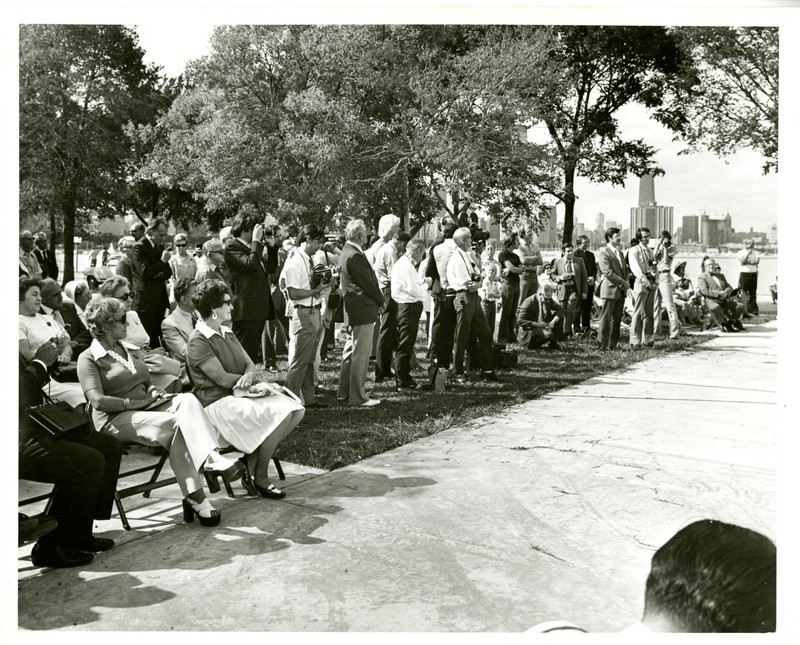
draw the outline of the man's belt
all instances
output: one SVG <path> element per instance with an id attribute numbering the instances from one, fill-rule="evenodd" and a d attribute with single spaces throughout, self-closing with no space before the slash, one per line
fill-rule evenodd
<path id="1" fill-rule="evenodd" d="M 659 274 L 669 274 L 671 272 L 668 268 L 667 270 L 660 270 Z"/>
<path id="2" fill-rule="evenodd" d="M 310 305 L 304 305 L 297 304 L 293 305 L 297 308 L 304 309 L 312 309 L 310 310 L 320 309 L 321 305 L 322 304 Z"/>
<path id="3" fill-rule="evenodd" d="M 454 297 L 456 296 L 458 292 L 457 291 L 453 289 L 448 288 L 446 289 L 445 290 L 445 296 L 450 297 Z"/>

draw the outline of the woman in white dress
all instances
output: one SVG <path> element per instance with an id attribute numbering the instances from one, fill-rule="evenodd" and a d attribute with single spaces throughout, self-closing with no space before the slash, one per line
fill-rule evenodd
<path id="1" fill-rule="evenodd" d="M 268 468 L 274 451 L 281 440 L 289 434 L 303 418 L 305 410 L 299 400 L 288 391 L 257 377 L 256 367 L 228 325 L 231 314 L 231 295 L 226 285 L 218 280 L 205 280 L 198 285 L 193 298 L 193 303 L 200 318 L 187 343 L 186 362 L 194 393 L 205 407 L 206 414 L 223 439 L 247 455 L 242 460 L 246 467 L 242 482 L 248 493 L 274 499 L 285 497 L 285 493 L 276 488 L 269 479 Z"/>

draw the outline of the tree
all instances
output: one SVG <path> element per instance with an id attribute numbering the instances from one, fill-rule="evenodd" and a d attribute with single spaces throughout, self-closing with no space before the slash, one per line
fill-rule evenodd
<path id="1" fill-rule="evenodd" d="M 721 157 L 746 147 L 759 151 L 764 160 L 763 174 L 778 170 L 778 94 L 779 90 L 778 47 L 778 29 L 774 27 L 717 27 L 709 28 L 688 27 L 676 28 L 674 32 L 684 50 L 695 62 L 692 79 L 692 93 L 676 96 L 676 107 L 684 111 L 684 125 L 678 136 L 691 145 L 689 152 L 703 146 Z"/>
<path id="2" fill-rule="evenodd" d="M 110 25 L 21 25 L 20 30 L 20 206 L 23 211 L 50 213 L 54 230 L 56 211 L 63 220 L 65 256 L 64 281 L 74 279 L 73 240 L 77 218 L 96 212 L 101 215 L 120 215 L 120 195 L 127 193 L 127 177 L 124 160 L 129 153 L 129 142 L 123 127 L 129 122 L 140 123 L 153 117 L 153 100 L 158 78 L 155 68 L 145 66 L 135 33 L 125 27 Z"/>
<path id="3" fill-rule="evenodd" d="M 530 125 L 543 124 L 551 140 L 551 153 L 562 174 L 562 183 L 551 193 L 565 205 L 563 241 L 572 241 L 575 202 L 574 181 L 576 173 L 595 181 L 623 185 L 627 174 L 663 173 L 653 162 L 654 149 L 641 139 L 626 141 L 620 135 L 615 113 L 629 102 L 638 102 L 655 111 L 655 116 L 666 121 L 674 116 L 667 111 L 665 101 L 669 90 L 681 80 L 687 62 L 674 37 L 661 27 L 625 27 L 563 26 L 550 29 L 551 43 L 549 59 L 559 69 L 558 73 L 547 75 L 530 95 Z M 534 77 L 538 69 L 533 67 L 529 71 Z"/>

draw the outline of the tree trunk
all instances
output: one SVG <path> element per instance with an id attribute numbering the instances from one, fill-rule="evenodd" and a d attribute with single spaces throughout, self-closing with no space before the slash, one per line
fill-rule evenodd
<path id="1" fill-rule="evenodd" d="M 577 165 L 573 162 L 566 162 L 564 169 L 564 197 L 565 215 L 562 242 L 571 242 L 573 233 L 574 223 L 574 209 L 575 205 L 574 180 Z"/>
<path id="2" fill-rule="evenodd" d="M 64 256 L 63 285 L 75 278 L 74 254 L 75 207 L 75 201 L 70 197 L 65 197 L 62 201 L 62 212 L 64 224 Z"/>
<path id="3" fill-rule="evenodd" d="M 402 230 L 410 232 L 410 202 L 408 165 L 403 167 L 402 176 L 401 174 L 403 185 L 401 214 L 402 226 Z"/>

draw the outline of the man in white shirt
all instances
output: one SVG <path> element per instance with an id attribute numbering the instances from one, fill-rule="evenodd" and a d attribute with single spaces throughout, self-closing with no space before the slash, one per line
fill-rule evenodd
<path id="1" fill-rule="evenodd" d="M 630 331 L 630 345 L 634 347 L 642 345 L 650 347 L 654 346 L 654 321 L 653 317 L 655 293 L 657 289 L 656 280 L 655 258 L 652 251 L 649 247 L 650 232 L 648 228 L 642 227 L 637 230 L 636 236 L 639 240 L 639 244 L 631 248 L 628 253 L 631 271 L 636 279 L 633 289 L 633 297 L 634 309 Z"/>
<path id="2" fill-rule="evenodd" d="M 383 379 L 394 376 L 391 369 L 393 353 L 397 345 L 397 305 L 391 295 L 391 273 L 393 265 L 405 252 L 405 247 L 411 237 L 406 231 L 398 231 L 391 240 L 379 249 L 375 255 L 373 266 L 375 274 L 384 297 L 384 308 L 379 319 L 379 327 L 376 348 L 375 383 L 381 383 Z"/>
<path id="3" fill-rule="evenodd" d="M 439 288 L 433 293 L 434 305 L 433 328 L 431 333 L 433 353 L 438 369 L 449 369 L 452 363 L 456 316 L 453 306 L 454 299 L 456 294 L 448 285 L 447 270 L 449 260 L 456 248 L 453 237 L 458 227 L 455 223 L 446 223 L 443 228 L 443 242 L 432 247 L 429 262 L 434 262 L 439 280 Z"/>
<path id="4" fill-rule="evenodd" d="M 677 339 L 680 335 L 680 329 L 677 310 L 674 300 L 674 282 L 672 276 L 672 262 L 677 253 L 677 248 L 671 243 L 671 234 L 666 230 L 662 231 L 653 253 L 656 263 L 657 279 L 657 288 L 654 294 L 654 323 L 656 335 L 660 327 L 662 306 L 667 312 L 669 321 L 670 339 Z"/>
<path id="5" fill-rule="evenodd" d="M 393 265 L 391 271 L 391 298 L 397 305 L 397 349 L 395 359 L 395 368 L 396 390 L 401 391 L 419 387 L 410 374 L 410 362 L 417 336 L 419 321 L 423 308 L 423 301 L 427 290 L 426 283 L 420 278 L 417 267 L 425 254 L 425 245 L 421 239 L 413 239 L 406 244 L 405 253 Z"/>
<path id="6" fill-rule="evenodd" d="M 25 275 L 32 278 L 42 280 L 43 273 L 38 261 L 35 256 L 34 251 L 34 237 L 31 231 L 27 230 L 23 230 L 20 234 L 19 267 L 19 276 Z"/>
<path id="7" fill-rule="evenodd" d="M 740 264 L 739 287 L 742 292 L 747 296 L 745 317 L 752 315 L 758 315 L 758 307 L 756 299 L 758 272 L 758 267 L 760 260 L 758 252 L 754 250 L 754 240 L 750 238 L 743 239 L 743 248 L 736 254 Z"/>
<path id="8" fill-rule="evenodd" d="M 461 383 L 465 382 L 464 365 L 464 357 L 471 334 L 476 338 L 482 379 L 489 381 L 498 381 L 493 369 L 493 358 L 492 335 L 482 309 L 478 290 L 482 283 L 481 275 L 472 261 L 469 253 L 472 239 L 470 228 L 462 227 L 455 231 L 453 238 L 456 248 L 448 262 L 446 272 L 448 288 L 456 292 L 453 304 L 456 315 L 455 336 L 455 357 L 454 361 L 456 380 Z"/>
<path id="9" fill-rule="evenodd" d="M 293 255 L 287 259 L 283 272 L 287 293 L 293 305 L 293 311 L 289 326 L 290 352 L 290 360 L 287 370 L 286 387 L 300 397 L 306 408 L 328 407 L 315 401 L 314 361 L 319 338 L 322 331 L 321 314 L 321 294 L 327 285 L 316 279 L 312 257 L 319 250 L 324 238 L 324 232 L 312 224 L 304 227 L 297 239 L 297 246 Z M 267 292 L 264 297 L 270 297 Z"/>

